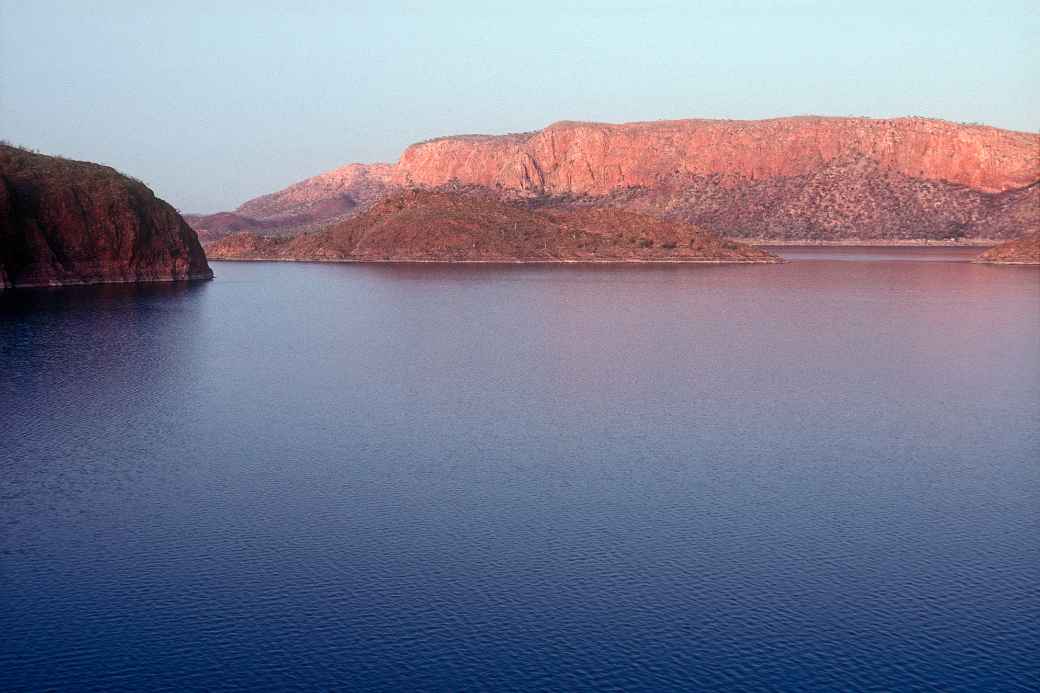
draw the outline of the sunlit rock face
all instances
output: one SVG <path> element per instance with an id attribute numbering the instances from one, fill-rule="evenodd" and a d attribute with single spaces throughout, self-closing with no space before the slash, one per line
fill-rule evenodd
<path id="1" fill-rule="evenodd" d="M 919 118 L 887 119 L 799 117 L 756 121 L 683 120 L 622 124 L 560 122 L 536 132 L 496 136 L 468 135 L 441 138 L 409 146 L 397 164 L 350 164 L 241 205 L 233 218 L 214 215 L 189 219 L 211 241 L 241 229 L 271 236 L 319 229 L 361 213 L 387 195 L 410 188 L 442 189 L 479 186 L 504 199 L 529 198 L 548 206 L 619 208 L 692 223 L 732 237 L 784 241 L 1003 239 L 1018 237 L 1036 221 L 1040 189 L 1040 135 Z"/>
<path id="2" fill-rule="evenodd" d="M 834 161 L 865 158 L 876 162 L 880 170 L 918 178 L 962 185 L 986 192 L 1000 192 L 1028 185 L 1040 177 L 1037 135 L 935 120 L 911 118 L 884 120 L 841 118 L 801 117 L 754 121 L 684 120 L 615 125 L 591 123 L 560 122 L 534 133 L 496 137 L 448 137 L 410 146 L 401 157 L 398 175 L 418 184 L 437 186 L 455 179 L 463 183 L 531 190 L 552 195 L 606 195 L 620 188 L 657 185 L 676 176 L 723 176 L 737 181 L 799 176 L 816 171 Z"/>

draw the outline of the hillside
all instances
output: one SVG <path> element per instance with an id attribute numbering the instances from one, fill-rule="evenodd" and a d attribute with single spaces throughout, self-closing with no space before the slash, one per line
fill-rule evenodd
<path id="1" fill-rule="evenodd" d="M 1040 265 L 1040 233 L 1032 233 L 1022 238 L 1003 243 L 988 250 L 978 258 L 976 262 L 992 264 Z"/>
<path id="2" fill-rule="evenodd" d="M 240 231 L 253 231 L 268 235 L 288 235 L 315 230 L 363 212 L 380 199 L 398 190 L 399 186 L 392 179 L 394 167 L 387 164 L 350 164 L 294 184 L 283 190 L 256 198 L 241 205 L 234 211 L 205 215 L 185 215 L 186 220 L 195 228 L 204 242 L 212 241 Z"/>
<path id="3" fill-rule="evenodd" d="M 212 259 L 261 260 L 500 262 L 625 262 L 654 261 L 677 262 L 777 262 L 775 257 L 763 251 L 727 240 L 691 225 L 623 211 L 606 209 L 551 210 L 506 203 L 478 189 L 459 192 L 410 190 L 382 200 L 361 215 L 317 233 L 304 234 L 291 238 L 269 238 L 250 233 L 234 234 L 206 247 Z"/>
<path id="4" fill-rule="evenodd" d="M 920 118 L 877 119 L 806 117 L 754 121 L 688 120 L 621 124 L 561 122 L 535 132 L 508 135 L 444 137 L 409 146 L 396 164 L 348 165 L 243 204 L 235 213 L 246 219 L 237 228 L 275 236 L 310 230 L 359 214 L 381 197 L 402 189 L 480 186 L 505 199 L 524 196 L 546 207 L 604 207 L 624 209 L 703 225 L 729 237 L 781 241 L 1010 239 L 1040 224 L 1040 135 Z M 208 229 L 206 217 L 191 221 L 198 229 Z"/>
<path id="5" fill-rule="evenodd" d="M 138 282 L 212 278 L 212 274 L 195 233 L 170 205 L 156 197 L 144 184 L 102 165 L 42 155 L 7 145 L 0 145 L 0 288 L 119 282 Z"/>

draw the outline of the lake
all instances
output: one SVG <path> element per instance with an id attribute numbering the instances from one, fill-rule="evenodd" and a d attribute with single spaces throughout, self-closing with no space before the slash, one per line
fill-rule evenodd
<path id="1" fill-rule="evenodd" d="M 0 297 L 0 690 L 124 690 L 868 690 L 1025 691 L 1040 688 L 1040 271 L 969 264 L 976 249 L 783 249 L 790 262 L 773 266 L 490 266 L 213 263 L 213 283 L 13 291 Z"/>

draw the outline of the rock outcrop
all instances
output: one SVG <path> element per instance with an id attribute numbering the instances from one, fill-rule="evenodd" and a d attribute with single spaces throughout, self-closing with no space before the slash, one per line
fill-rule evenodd
<path id="1" fill-rule="evenodd" d="M 772 263 L 779 259 L 761 250 L 724 239 L 689 224 L 612 209 L 555 210 L 502 201 L 478 188 L 460 192 L 413 190 L 386 198 L 360 215 L 323 231 L 289 238 L 262 237 L 252 233 L 233 234 L 207 247 L 212 259 L 253 260 L 487 262 L 703 262 Z"/>
<path id="2" fill-rule="evenodd" d="M 118 282 L 167 281 L 189 279 L 207 279 L 213 276 L 195 232 L 170 205 L 159 199 L 144 184 L 104 166 L 43 155 L 0 144 L 0 285 L 19 287 Z"/>
<path id="3" fill-rule="evenodd" d="M 994 264 L 1033 265 L 1040 265 L 1040 233 L 1032 233 L 1022 238 L 1006 242 L 992 248 L 983 253 L 976 261 L 981 263 Z"/>
<path id="4" fill-rule="evenodd" d="M 653 186 L 675 174 L 747 180 L 801 176 L 818 170 L 830 162 L 863 157 L 875 161 L 882 170 L 917 178 L 967 186 L 985 192 L 1001 192 L 1031 184 L 1040 178 L 1037 135 L 919 118 L 884 119 L 809 117 L 752 121 L 708 120 L 658 121 L 617 125 L 561 121 L 535 133 L 497 137 L 447 137 L 411 146 L 401 155 L 400 174 L 414 184 L 437 186 L 457 178 L 461 183 L 529 190 L 550 195 L 605 195 L 621 188 Z"/>
<path id="5" fill-rule="evenodd" d="M 732 237 L 781 241 L 1011 239 L 1040 224 L 1040 135 L 920 118 L 885 119 L 798 117 L 757 121 L 682 120 L 623 124 L 560 122 L 536 132 L 498 136 L 471 135 L 441 138 L 409 146 L 396 165 L 350 165 L 243 204 L 237 212 L 255 221 L 249 228 L 263 234 L 291 233 L 344 219 L 361 212 L 382 196 L 413 187 L 431 189 L 480 186 L 504 198 L 527 197 L 545 206 L 619 208 L 690 222 Z"/>

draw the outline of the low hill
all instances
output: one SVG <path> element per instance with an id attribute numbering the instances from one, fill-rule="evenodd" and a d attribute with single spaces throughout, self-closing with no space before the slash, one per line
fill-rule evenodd
<path id="1" fill-rule="evenodd" d="M 198 232 L 203 242 L 211 242 L 240 231 L 251 231 L 264 235 L 294 235 L 319 229 L 362 213 L 380 199 L 401 189 L 393 180 L 394 166 L 386 164 L 349 164 L 296 183 L 283 190 L 252 199 L 241 205 L 233 212 L 221 212 L 207 215 L 189 214 L 184 217 Z"/>
<path id="2" fill-rule="evenodd" d="M 978 258 L 977 262 L 993 264 L 1040 265 L 1040 233 L 1032 233 L 1022 238 L 1003 243 L 988 250 Z"/>
<path id="3" fill-rule="evenodd" d="M 457 192 L 413 190 L 384 199 L 359 216 L 321 231 L 288 238 L 270 238 L 251 233 L 231 235 L 206 247 L 211 258 L 242 260 L 497 262 L 708 262 L 767 263 L 780 261 L 765 251 L 730 241 L 692 225 L 619 210 L 594 208 L 567 210 L 533 208 L 523 203 L 506 203 L 479 189 Z"/>

